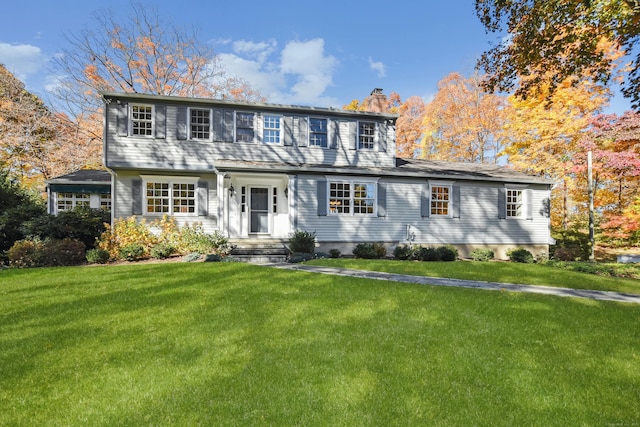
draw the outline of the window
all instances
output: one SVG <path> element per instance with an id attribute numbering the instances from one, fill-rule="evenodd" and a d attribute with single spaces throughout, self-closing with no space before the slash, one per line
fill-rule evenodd
<path id="1" fill-rule="evenodd" d="M 190 131 L 191 139 L 210 140 L 210 129 L 211 123 L 210 110 L 206 109 L 190 109 Z"/>
<path id="2" fill-rule="evenodd" d="M 263 142 L 271 144 L 279 144 L 280 142 L 281 119 L 280 116 L 272 115 L 265 115 L 263 122 Z"/>
<path id="3" fill-rule="evenodd" d="M 254 142 L 254 113 L 244 113 L 236 112 L 236 142 Z"/>
<path id="4" fill-rule="evenodd" d="M 375 122 L 359 122 L 358 127 L 358 149 L 369 149 L 373 150 L 375 146 Z"/>
<path id="5" fill-rule="evenodd" d="M 146 212 L 150 214 L 192 214 L 196 213 L 196 188 L 194 180 L 184 180 L 176 182 L 172 182 L 146 181 Z"/>
<path id="6" fill-rule="evenodd" d="M 449 206 L 451 194 L 451 186 L 447 185 L 431 185 L 431 191 L 430 214 L 433 216 L 449 216 Z"/>
<path id="7" fill-rule="evenodd" d="M 105 210 L 110 211 L 111 209 L 111 194 L 100 194 L 100 207 Z"/>
<path id="8" fill-rule="evenodd" d="M 375 188 L 375 183 L 371 182 L 329 182 L 329 211 L 333 214 L 374 214 L 374 208 L 376 199 Z"/>
<path id="9" fill-rule="evenodd" d="M 247 187 L 243 186 L 241 188 L 241 212 L 244 213 L 245 213 L 246 209 L 246 188 Z"/>
<path id="10" fill-rule="evenodd" d="M 506 189 L 506 217 L 519 217 L 523 216 L 524 212 L 524 190 Z"/>
<path id="11" fill-rule="evenodd" d="M 326 148 L 328 146 L 327 127 L 327 119 L 315 118 L 310 118 L 310 122 L 309 145 L 314 146 Z"/>
<path id="12" fill-rule="evenodd" d="M 275 186 L 273 189 L 272 203 L 272 207 L 273 213 L 277 213 L 277 189 Z"/>
<path id="13" fill-rule="evenodd" d="M 77 207 L 83 207 L 90 208 L 90 194 L 86 193 L 57 193 L 57 211 L 66 211 L 71 210 Z"/>
<path id="14" fill-rule="evenodd" d="M 153 136 L 153 105 L 147 105 L 133 104 L 131 107 L 131 135 L 144 136 Z"/>

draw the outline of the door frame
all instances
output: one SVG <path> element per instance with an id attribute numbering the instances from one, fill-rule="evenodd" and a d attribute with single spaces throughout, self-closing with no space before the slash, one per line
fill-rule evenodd
<path id="1" fill-rule="evenodd" d="M 272 191 L 273 186 L 269 185 L 248 185 L 247 188 L 248 195 L 247 206 L 247 230 L 249 235 L 271 235 L 273 226 L 272 223 L 272 213 L 270 207 L 270 202 Z M 254 211 L 252 204 L 252 193 L 254 189 L 266 189 L 266 202 L 267 224 L 267 231 L 252 231 L 252 215 Z M 258 212 L 264 212 L 263 210 Z"/>

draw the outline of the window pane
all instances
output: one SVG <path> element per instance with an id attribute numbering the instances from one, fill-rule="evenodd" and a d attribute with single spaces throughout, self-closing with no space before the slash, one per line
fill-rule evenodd
<path id="1" fill-rule="evenodd" d="M 210 111 L 207 109 L 191 109 L 191 139 L 203 139 L 208 140 L 210 136 Z"/>
<path id="2" fill-rule="evenodd" d="M 433 185 L 431 191 L 431 215 L 440 215 L 447 216 L 449 213 L 448 206 L 449 208 L 450 194 L 450 186 L 437 186 Z"/>
<path id="3" fill-rule="evenodd" d="M 327 129 L 327 119 L 310 118 L 310 127 L 309 144 L 312 146 L 317 146 L 326 148 L 328 146 Z"/>

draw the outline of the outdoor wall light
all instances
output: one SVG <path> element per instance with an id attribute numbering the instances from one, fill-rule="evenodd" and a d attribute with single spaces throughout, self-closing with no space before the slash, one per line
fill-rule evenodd
<path id="1" fill-rule="evenodd" d="M 285 197 L 288 198 L 289 191 L 287 186 L 286 188 L 285 186 L 284 193 Z"/>
<path id="2" fill-rule="evenodd" d="M 234 190 L 233 184 L 231 184 L 228 190 L 229 191 L 229 195 L 232 196 L 234 195 L 235 189 Z"/>

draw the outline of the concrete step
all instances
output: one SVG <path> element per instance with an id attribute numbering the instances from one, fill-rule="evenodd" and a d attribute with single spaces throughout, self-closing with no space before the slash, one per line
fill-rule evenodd
<path id="1" fill-rule="evenodd" d="M 288 251 L 283 240 L 273 239 L 231 239 L 230 243 L 235 246 L 231 252 L 230 256 L 242 262 L 261 264 L 286 262 Z"/>

